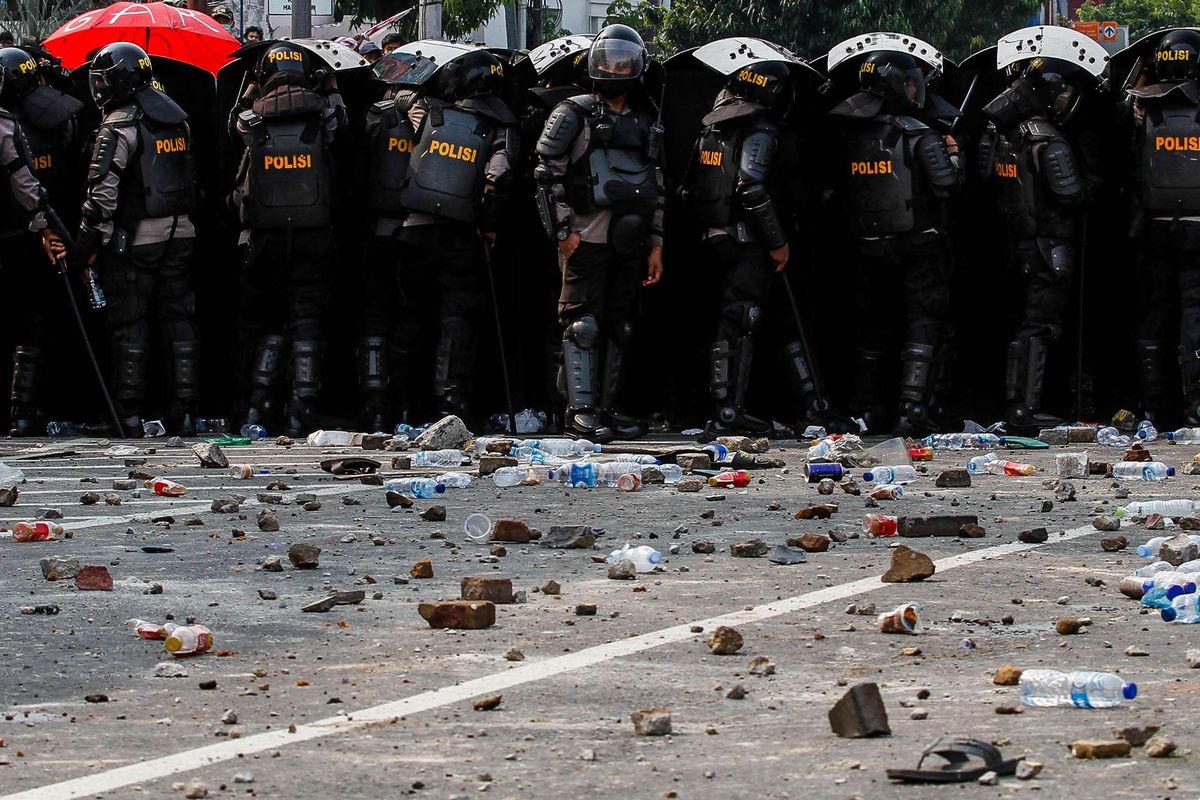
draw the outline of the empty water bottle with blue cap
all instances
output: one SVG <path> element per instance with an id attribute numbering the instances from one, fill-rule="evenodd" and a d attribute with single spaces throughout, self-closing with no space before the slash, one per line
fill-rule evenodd
<path id="1" fill-rule="evenodd" d="M 1159 610 L 1161 617 L 1165 622 L 1200 623 L 1200 594 L 1192 593 L 1180 594 L 1172 599 L 1170 605 Z"/>
<path id="2" fill-rule="evenodd" d="M 458 467 L 464 462 L 464 454 L 461 450 L 451 449 L 443 449 L 434 451 L 420 451 L 414 454 L 411 462 L 413 466 L 428 467 Z"/>
<path id="3" fill-rule="evenodd" d="M 472 477 L 466 473 L 458 472 L 446 472 L 436 477 L 435 481 L 449 488 L 466 488 L 472 483 Z"/>
<path id="4" fill-rule="evenodd" d="M 1181 444 L 1187 444 L 1200 443 L 1200 427 L 1185 427 L 1173 431 L 1167 432 L 1166 437 L 1169 440 Z"/>
<path id="5" fill-rule="evenodd" d="M 550 438 L 543 439 L 527 439 L 521 442 L 522 446 L 534 448 L 558 457 L 572 457 L 585 456 L 602 451 L 602 446 L 584 439 Z"/>
<path id="6" fill-rule="evenodd" d="M 445 492 L 446 486 L 429 478 L 406 477 L 394 479 L 385 484 L 386 492 L 392 492 L 420 499 L 431 499 Z"/>
<path id="7" fill-rule="evenodd" d="M 1145 442 L 1154 442 L 1158 437 L 1158 431 L 1151 420 L 1146 419 L 1140 422 L 1138 425 L 1136 434 L 1137 438 Z"/>
<path id="8" fill-rule="evenodd" d="M 627 542 L 623 548 L 612 551 L 606 560 L 608 564 L 614 564 L 626 559 L 632 562 L 639 573 L 652 573 L 662 560 L 661 553 L 649 546 L 645 545 L 633 547 Z"/>
<path id="9" fill-rule="evenodd" d="M 1106 672 L 1079 671 L 1067 673 L 1045 669 L 1024 670 L 1020 679 L 1020 697 L 1023 704 L 1036 707 L 1071 706 L 1082 708 L 1104 708 L 1118 706 L 1124 701 L 1136 698 L 1138 689 L 1135 683 L 1125 681 L 1121 676 Z"/>
<path id="10" fill-rule="evenodd" d="M 875 466 L 863 474 L 863 480 L 870 482 L 876 482 L 880 484 L 904 484 L 917 480 L 917 474 L 915 468 L 910 465 L 898 465 L 894 466 Z"/>
<path id="11" fill-rule="evenodd" d="M 240 437 L 255 440 L 267 438 L 268 434 L 266 429 L 260 425 L 251 423 L 247 423 L 242 426 L 240 430 Z"/>
<path id="12" fill-rule="evenodd" d="M 1139 461 L 1129 462 L 1122 461 L 1112 465 L 1112 475 L 1115 480 L 1136 481 L 1160 481 L 1176 475 L 1174 467 L 1169 467 L 1161 462 L 1143 462 Z"/>

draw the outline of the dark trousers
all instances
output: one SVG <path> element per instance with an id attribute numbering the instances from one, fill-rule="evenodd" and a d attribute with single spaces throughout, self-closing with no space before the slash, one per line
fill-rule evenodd
<path id="1" fill-rule="evenodd" d="M 327 229 L 252 230 L 248 242 L 243 246 L 242 307 L 239 326 L 244 344 L 251 345 L 262 335 L 286 335 L 294 341 L 321 341 L 322 316 L 328 304 L 334 244 L 331 231 Z"/>
<path id="2" fill-rule="evenodd" d="M 108 300 L 107 311 L 113 345 L 149 345 L 152 332 L 163 341 L 171 343 L 196 341 L 194 322 L 195 304 L 191 283 L 191 264 L 195 249 L 195 238 L 187 238 L 130 247 L 125 254 L 119 255 L 107 249 L 101 251 L 99 259 L 99 278 Z"/>
<path id="3" fill-rule="evenodd" d="M 609 245 L 582 242 L 565 266 L 559 304 L 559 321 L 564 327 L 588 314 L 596 318 L 603 338 L 627 342 L 637 308 L 638 289 L 645 272 L 645 255 L 640 251 L 627 255 L 620 255 Z"/>
<path id="4" fill-rule="evenodd" d="M 0 238 L 0 273 L 9 296 L 20 303 L 21 313 L 13 319 L 11 338 L 12 344 L 39 347 L 44 343 L 48 321 L 48 308 L 54 313 L 70 311 L 60 301 L 64 293 L 56 267 L 50 264 L 42 248 L 39 236 L 27 233 L 16 236 Z"/>
<path id="5" fill-rule="evenodd" d="M 1056 266 L 1051 250 L 1057 247 L 1066 247 L 1068 252 L 1073 252 L 1073 246 L 1067 241 L 1043 239 L 1022 239 L 1013 243 L 1013 259 L 1025 281 L 1025 300 L 1022 319 L 1013 338 L 1014 341 L 1024 341 L 1035 337 L 1053 341 L 1060 337 L 1063 317 L 1070 303 L 1074 274 L 1073 256 Z"/>
<path id="6" fill-rule="evenodd" d="M 1152 220 L 1140 240 L 1138 293 L 1141 299 L 1139 305 L 1138 340 L 1166 345 L 1173 337 L 1174 322 L 1171 313 L 1177 307 L 1172 295 L 1177 293 L 1179 313 L 1178 344 L 1183 350 L 1191 352 L 1200 351 L 1200 224 Z"/>
<path id="7" fill-rule="evenodd" d="M 946 335 L 950 302 L 950 278 L 951 266 L 948 243 L 945 236 L 937 233 L 919 233 L 871 240 L 860 239 L 860 254 L 866 291 L 863 319 L 870 322 L 863 326 L 860 347 L 878 351 L 887 350 L 890 341 L 888 321 L 896 318 L 899 301 L 903 303 L 906 319 L 906 342 L 936 346 Z"/>

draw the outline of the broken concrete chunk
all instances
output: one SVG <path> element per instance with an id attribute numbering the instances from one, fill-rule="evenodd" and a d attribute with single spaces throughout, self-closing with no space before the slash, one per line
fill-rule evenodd
<path id="1" fill-rule="evenodd" d="M 763 539 L 754 538 L 742 542 L 736 543 L 730 546 L 730 552 L 733 557 L 742 558 L 755 558 L 763 556 L 769 551 L 769 547 Z"/>
<path id="2" fill-rule="evenodd" d="M 935 481 L 935 486 L 939 488 L 970 488 L 972 484 L 970 474 L 967 469 L 955 468 L 943 470 L 937 477 Z"/>
<path id="3" fill-rule="evenodd" d="M 936 568 L 931 559 L 926 555 L 901 544 L 893 550 L 890 567 L 881 578 L 881 582 L 904 582 L 921 581 L 935 574 Z"/>
<path id="4" fill-rule="evenodd" d="M 431 628 L 476 629 L 485 629 L 495 624 L 495 605 L 489 601 L 455 600 L 420 602 L 418 609 L 419 613 L 429 624 Z"/>
<path id="5" fill-rule="evenodd" d="M 552 526 L 544 537 L 538 540 L 540 546 L 555 549 L 579 549 L 592 547 L 595 543 L 595 532 L 590 526 L 582 525 L 575 525 L 571 526 Z"/>
<path id="6" fill-rule="evenodd" d="M 461 578 L 460 592 L 461 600 L 485 600 L 497 604 L 511 604 L 513 600 L 512 580 L 508 578 L 486 576 L 480 577 L 468 577 Z"/>
<path id="7" fill-rule="evenodd" d="M 194 445 L 190 448 L 199 461 L 202 468 L 227 468 L 229 465 L 228 459 L 217 444 L 212 442 L 203 442 Z"/>
<path id="8" fill-rule="evenodd" d="M 833 733 L 844 738 L 861 738 L 880 735 L 890 735 L 890 728 L 885 707 L 877 683 L 862 683 L 854 686 L 829 710 L 828 717 Z"/>
<path id="9" fill-rule="evenodd" d="M 653 708 L 635 711 L 630 715 L 633 723 L 635 734 L 641 736 L 661 736 L 668 735 L 672 732 L 671 711 L 666 708 Z"/>
<path id="10" fill-rule="evenodd" d="M 298 569 L 316 569 L 319 564 L 319 557 L 321 552 L 321 548 L 317 546 L 305 543 L 298 543 L 290 546 L 288 550 L 288 557 L 292 564 Z"/>
<path id="11" fill-rule="evenodd" d="M 449 415 L 430 426 L 416 438 L 413 444 L 416 449 L 424 450 L 461 449 L 473 435 L 458 416 Z"/>
<path id="12" fill-rule="evenodd" d="M 734 628 L 727 626 L 718 626 L 711 635 L 707 643 L 712 653 L 718 655 L 729 655 L 737 653 L 742 647 L 744 642 L 742 634 Z"/>

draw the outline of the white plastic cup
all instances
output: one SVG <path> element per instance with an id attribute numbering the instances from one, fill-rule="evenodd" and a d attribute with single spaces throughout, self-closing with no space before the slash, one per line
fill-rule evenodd
<path id="1" fill-rule="evenodd" d="M 470 538 L 476 541 L 484 541 L 490 536 L 494 527 L 492 522 L 489 517 L 481 513 L 475 513 L 468 516 L 464 521 L 464 533 Z"/>

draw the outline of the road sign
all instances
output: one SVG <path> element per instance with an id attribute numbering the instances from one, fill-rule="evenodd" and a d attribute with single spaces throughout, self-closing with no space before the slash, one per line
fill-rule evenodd
<path id="1" fill-rule="evenodd" d="M 1119 26 L 1116 21 L 1104 21 L 1100 27 L 1100 42 L 1116 42 L 1118 37 Z"/>
<path id="2" fill-rule="evenodd" d="M 311 0 L 311 13 L 315 23 L 316 17 L 332 17 L 334 12 L 334 5 L 333 0 Z M 291 0 L 268 0 L 267 13 L 272 16 L 286 16 L 290 18 L 292 5 Z"/>
<path id="3" fill-rule="evenodd" d="M 1071 23 L 1071 28 L 1076 31 L 1098 42 L 1101 40 L 1100 22 L 1091 21 L 1076 21 Z"/>

